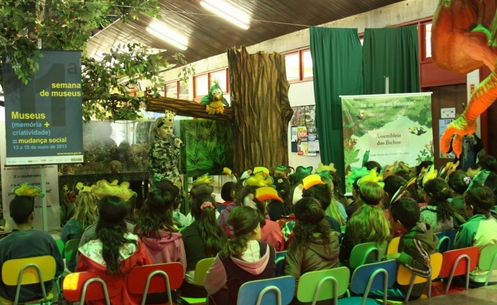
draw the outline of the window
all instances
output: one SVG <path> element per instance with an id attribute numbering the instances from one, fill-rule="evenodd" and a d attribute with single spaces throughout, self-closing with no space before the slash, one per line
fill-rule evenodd
<path id="1" fill-rule="evenodd" d="M 208 78 L 208 74 L 202 74 L 204 75 L 199 75 L 194 77 L 194 97 L 195 99 L 200 98 L 208 94 L 209 88 Z"/>
<path id="2" fill-rule="evenodd" d="M 285 57 L 286 74 L 288 82 L 295 81 L 299 81 L 300 79 L 300 63 L 299 52 L 293 52 L 295 53 L 286 54 Z"/>
<path id="3" fill-rule="evenodd" d="M 218 71 L 209 73 L 209 88 L 213 85 L 215 81 L 217 81 L 222 90 L 226 93 L 229 92 L 228 88 L 229 86 L 227 69 L 225 69 Z"/>
<path id="4" fill-rule="evenodd" d="M 290 53 L 284 54 L 285 58 L 286 74 L 288 82 L 296 82 L 306 80 L 312 80 L 313 76 L 313 72 L 312 69 L 313 65 L 311 53 L 309 48 L 298 50 Z"/>
<path id="5" fill-rule="evenodd" d="M 302 58 L 302 69 L 303 67 L 302 79 L 312 79 L 313 77 L 313 64 L 310 49 L 308 49 L 301 52 Z"/>
<path id="6" fill-rule="evenodd" d="M 166 93 L 165 96 L 169 98 L 178 98 L 178 82 L 173 82 L 175 83 L 169 83 L 165 85 L 165 89 Z"/>
<path id="7" fill-rule="evenodd" d="M 432 24 L 431 23 L 427 23 L 422 25 L 423 29 L 424 27 L 424 46 L 423 50 L 424 52 L 422 55 L 424 60 L 425 59 L 430 58 L 432 57 L 431 44 L 431 30 Z"/>

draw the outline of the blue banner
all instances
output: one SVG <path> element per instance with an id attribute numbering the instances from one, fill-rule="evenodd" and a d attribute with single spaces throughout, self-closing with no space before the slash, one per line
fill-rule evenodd
<path id="1" fill-rule="evenodd" d="M 6 165 L 20 165 L 78 163 L 83 163 L 82 122 L 81 54 L 79 51 L 45 51 L 39 63 L 39 69 L 27 85 L 19 81 L 10 65 L 3 59 L 3 85 L 5 97 Z"/>

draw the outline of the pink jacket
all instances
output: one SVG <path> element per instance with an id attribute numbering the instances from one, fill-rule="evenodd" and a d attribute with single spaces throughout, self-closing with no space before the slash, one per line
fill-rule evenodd
<path id="1" fill-rule="evenodd" d="M 170 232 L 161 230 L 160 233 L 160 239 L 148 237 L 141 236 L 140 238 L 143 243 L 144 244 L 148 254 L 154 264 L 159 263 L 175 262 L 179 262 L 183 265 L 185 273 L 187 264 L 185 251 L 181 233 L 179 232 L 174 232 L 171 234 Z M 131 231 L 135 228 L 131 228 L 130 231 Z"/>
<path id="2" fill-rule="evenodd" d="M 261 241 L 265 242 L 271 245 L 278 251 L 283 251 L 285 247 L 284 237 L 281 229 L 279 225 L 274 221 L 266 219 L 264 225 L 261 230 Z"/>

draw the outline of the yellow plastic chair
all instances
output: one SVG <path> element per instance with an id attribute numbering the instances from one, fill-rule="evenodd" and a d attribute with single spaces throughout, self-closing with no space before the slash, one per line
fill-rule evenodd
<path id="1" fill-rule="evenodd" d="M 304 303 L 310 303 L 314 304 L 318 301 L 330 300 L 334 300 L 334 304 L 338 304 L 338 297 L 344 295 L 347 291 L 349 285 L 350 275 L 350 271 L 347 267 L 343 266 L 341 267 L 307 272 L 300 277 L 296 293 L 297 300 Z"/>
<path id="2" fill-rule="evenodd" d="M 201 260 L 196 264 L 195 271 L 194 284 L 198 286 L 203 287 L 204 286 L 203 282 L 207 272 L 212 264 L 215 258 L 213 257 L 211 258 L 205 258 Z M 202 304 L 206 304 L 207 300 L 207 298 L 198 298 L 186 297 L 182 296 L 181 299 L 187 304 L 196 304 L 200 305 Z"/>
<path id="3" fill-rule="evenodd" d="M 428 297 L 431 298 L 431 293 L 432 281 L 438 277 L 442 268 L 443 256 L 442 254 L 437 252 L 438 253 L 431 254 L 430 257 L 431 272 L 429 276 L 425 277 L 418 276 L 413 274 L 410 270 L 403 266 L 404 265 L 399 264 L 399 268 L 397 276 L 397 283 L 404 286 L 409 285 L 409 287 L 404 300 L 406 302 L 408 301 L 413 288 L 413 285 L 416 284 L 428 282 Z"/>
<path id="4" fill-rule="evenodd" d="M 46 291 L 44 282 L 54 281 L 56 269 L 56 263 L 54 257 L 49 255 L 44 256 L 8 260 L 2 264 L 2 280 L 6 286 L 17 286 L 14 301 L 5 299 L 0 297 L 1 304 L 12 304 L 17 305 L 19 302 L 19 298 L 22 292 L 20 288 L 24 285 L 39 284 L 44 298 L 21 302 L 24 303 L 40 303 L 41 301 L 46 302 L 53 299 L 53 293 Z"/>
<path id="5" fill-rule="evenodd" d="M 394 237 L 388 244 L 388 245 L 386 253 L 387 255 L 390 254 L 398 253 L 398 248 L 400 240 L 400 237 Z"/>
<path id="6" fill-rule="evenodd" d="M 478 262 L 478 268 L 483 271 L 488 271 L 487 277 L 486 277 L 484 286 L 487 286 L 491 275 L 493 270 L 497 269 L 497 244 L 487 246 L 481 250 L 481 253 Z"/>

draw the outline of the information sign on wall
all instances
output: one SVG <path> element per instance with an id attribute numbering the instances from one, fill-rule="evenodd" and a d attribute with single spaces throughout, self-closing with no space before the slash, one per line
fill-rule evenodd
<path id="1" fill-rule="evenodd" d="M 81 77 L 81 53 L 77 51 L 42 51 L 43 56 L 39 62 L 39 69 L 27 85 L 19 81 L 13 70 L 6 60 L 3 60 L 3 86 L 5 93 L 6 164 L 13 165 L 56 164 L 65 163 L 83 163 L 82 126 L 82 100 Z"/>

